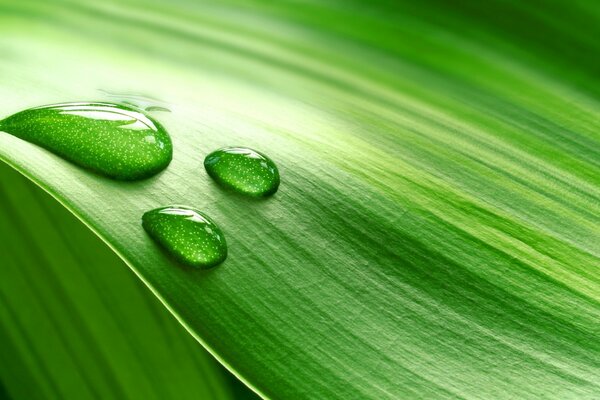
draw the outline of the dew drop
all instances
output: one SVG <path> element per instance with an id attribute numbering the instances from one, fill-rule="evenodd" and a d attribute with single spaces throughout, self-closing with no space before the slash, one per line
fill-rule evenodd
<path id="1" fill-rule="evenodd" d="M 136 108 L 150 112 L 154 111 L 171 112 L 171 110 L 167 107 L 165 102 L 154 97 L 144 94 L 124 92 L 114 92 L 102 89 L 99 89 L 99 91 L 116 103 L 130 105 Z"/>
<path id="2" fill-rule="evenodd" d="M 167 112 L 171 112 L 171 110 L 165 107 L 159 106 L 149 106 L 145 108 L 145 111 L 151 112 L 154 111 Z"/>
<path id="3" fill-rule="evenodd" d="M 142 216 L 142 224 L 147 233 L 161 246 L 176 259 L 186 265 L 202 269 L 208 269 L 221 263 L 227 258 L 227 247 L 224 235 L 218 226 L 205 214 L 195 209 L 182 206 L 170 206 L 158 208 L 147 212 Z"/>
<path id="4" fill-rule="evenodd" d="M 172 142 L 167 132 L 159 123 L 136 108 L 118 104 L 98 102 L 81 102 L 50 105 L 24 110 L 0 121 L 0 130 L 40 146 L 74 163 L 105 176 L 120 180 L 133 180 L 146 178 L 156 174 L 168 166 L 172 158 Z"/>
<path id="5" fill-rule="evenodd" d="M 259 152 L 248 148 L 240 147 L 228 147 L 214 151 L 205 158 L 204 165 L 208 173 L 216 182 L 237 192 L 256 197 L 273 195 L 276 192 L 280 183 L 280 177 L 279 172 L 275 164 L 270 158 Z"/>

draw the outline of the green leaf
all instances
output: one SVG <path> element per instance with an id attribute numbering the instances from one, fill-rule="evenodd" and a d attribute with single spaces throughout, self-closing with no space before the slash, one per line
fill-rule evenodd
<path id="1" fill-rule="evenodd" d="M 599 398 L 600 242 L 600 96 L 599 65 L 600 9 L 597 2 L 552 0 L 543 5 L 518 1 L 412 2 L 235 2 L 127 2 L 18 2 L 0 5 L 0 111 L 7 116 L 28 107 L 66 101 L 140 101 L 139 97 L 109 95 L 145 93 L 173 111 L 152 113 L 172 135 L 175 155 L 169 167 L 157 177 L 134 183 L 118 182 L 99 177 L 8 134 L 0 134 L 0 158 L 46 190 L 111 246 L 189 330 L 191 334 L 256 391 L 269 398 L 578 398 Z M 145 211 L 172 203 L 198 208 L 218 221 L 227 238 L 230 253 L 224 264 L 210 271 L 193 271 L 172 261 L 143 231 L 140 218 Z M 203 172 L 203 157 L 223 146 L 247 146 L 267 154 L 279 167 L 282 184 L 271 199 L 248 199 L 223 190 Z"/>
<path id="2" fill-rule="evenodd" d="M 0 279 L 0 397 L 18 399 L 91 399 L 95 398 L 126 399 L 232 399 L 220 367 L 193 339 L 131 273 L 123 262 L 77 219 L 45 193 L 6 165 L 0 165 L 0 251 L 3 257 Z"/>

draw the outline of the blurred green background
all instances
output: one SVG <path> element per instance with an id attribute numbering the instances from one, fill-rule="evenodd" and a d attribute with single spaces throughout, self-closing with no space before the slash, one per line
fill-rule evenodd
<path id="1" fill-rule="evenodd" d="M 0 284 L 0 355 L 0 398 L 29 399 L 65 398 L 198 399 L 255 399 L 259 398 L 216 362 L 175 319 L 118 257 L 84 225 L 46 193 L 4 163 L 0 168 L 0 252 L 3 256 Z"/>

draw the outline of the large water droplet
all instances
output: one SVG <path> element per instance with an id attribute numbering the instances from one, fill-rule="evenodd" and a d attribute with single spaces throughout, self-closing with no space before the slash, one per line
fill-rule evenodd
<path id="1" fill-rule="evenodd" d="M 218 226 L 207 216 L 196 209 L 180 206 L 170 206 L 155 209 L 147 212 L 143 215 L 142 222 L 144 228 L 150 236 L 171 254 L 175 258 L 186 265 L 204 269 L 215 266 L 224 261 L 227 256 L 227 247 L 224 235 Z"/>
<path id="2" fill-rule="evenodd" d="M 166 130 L 156 121 L 133 107 L 109 103 L 93 102 L 91 103 L 66 103 L 33 108 L 22 111 L 0 121 L 0 129 L 20 138 L 45 148 L 81 166 L 114 179 L 127 180 L 142 179 L 153 175 L 167 167 L 172 158 L 172 142 Z"/>
<path id="3" fill-rule="evenodd" d="M 266 196 L 271 195 L 277 191 L 280 181 L 279 172 L 274 162 L 269 158 L 263 154 L 249 148 L 237 147 L 228 147 L 214 151 L 205 158 L 204 165 L 209 175 L 219 183 L 224 186 L 241 193 L 253 196 Z"/>

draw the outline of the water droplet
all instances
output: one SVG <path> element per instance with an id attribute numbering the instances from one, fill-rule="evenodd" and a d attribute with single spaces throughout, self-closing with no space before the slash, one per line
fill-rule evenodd
<path id="1" fill-rule="evenodd" d="M 22 111 L 0 121 L 0 129 L 20 138 L 45 148 L 81 166 L 109 177 L 121 180 L 131 180 L 147 178 L 166 168 L 172 159 L 172 142 L 166 130 L 156 121 L 139 110 L 132 107 L 110 103 L 92 102 L 90 103 L 66 103 L 33 108 Z"/>
<path id="2" fill-rule="evenodd" d="M 145 108 L 145 111 L 149 111 L 150 112 L 154 111 L 167 112 L 171 112 L 171 110 L 165 107 L 157 106 L 149 106 Z"/>
<path id="3" fill-rule="evenodd" d="M 207 216 L 196 209 L 180 206 L 171 206 L 154 209 L 143 214 L 142 223 L 143 227 L 149 235 L 179 261 L 190 266 L 205 269 L 215 266 L 224 261 L 227 256 L 227 247 L 225 238 L 219 227 Z"/>
<path id="4" fill-rule="evenodd" d="M 130 105 L 136 108 L 150 112 L 154 111 L 171 112 L 166 103 L 163 101 L 151 96 L 143 94 L 122 92 L 114 92 L 102 89 L 98 90 L 116 103 Z"/>
<path id="5" fill-rule="evenodd" d="M 271 195 L 277 191 L 280 181 L 279 172 L 274 162 L 269 158 L 263 154 L 249 148 L 237 147 L 226 147 L 213 152 L 206 157 L 204 163 L 205 168 L 210 176 L 222 185 L 241 193 L 253 196 L 267 196 Z"/>

